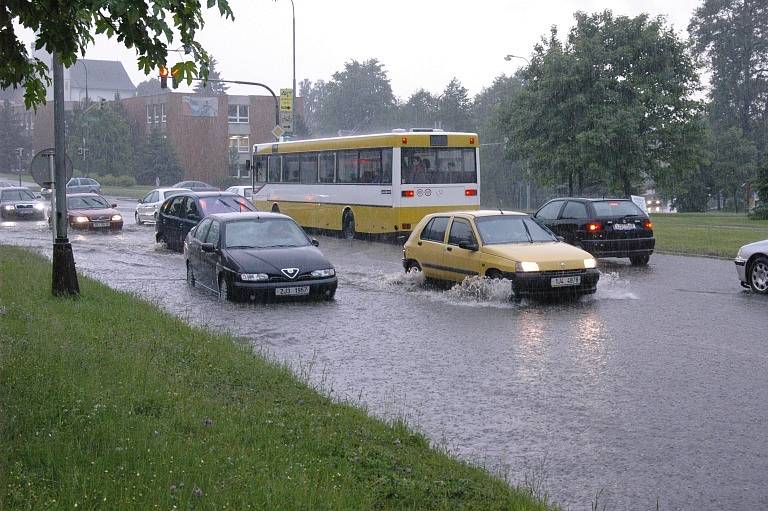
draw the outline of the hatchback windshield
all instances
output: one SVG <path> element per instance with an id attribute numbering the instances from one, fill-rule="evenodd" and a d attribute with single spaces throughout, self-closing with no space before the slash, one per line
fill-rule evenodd
<path id="1" fill-rule="evenodd" d="M 509 216 L 497 215 L 477 218 L 475 222 L 484 244 L 530 243 L 537 242 L 554 242 L 559 240 L 549 231 L 538 224 L 527 216 Z"/>
<path id="2" fill-rule="evenodd" d="M 71 210 L 82 209 L 104 209 L 112 207 L 105 199 L 99 196 L 84 196 L 82 197 L 71 197 L 67 199 L 67 209 Z"/>
<path id="3" fill-rule="evenodd" d="M 201 197 L 199 201 L 205 215 L 208 215 L 217 213 L 234 212 L 257 211 L 257 209 L 249 202 L 243 198 L 230 196 Z"/>
<path id="4" fill-rule="evenodd" d="M 602 201 L 593 201 L 595 212 L 598 217 L 615 216 L 627 216 L 644 215 L 643 211 L 631 201 L 624 200 L 620 201 L 616 200 L 606 200 Z"/>
<path id="5" fill-rule="evenodd" d="M 27 190 L 23 189 L 15 189 L 13 190 L 7 190 L 3 191 L 0 195 L 0 201 L 19 201 L 36 200 L 33 194 Z"/>
<path id="6" fill-rule="evenodd" d="M 230 222 L 226 225 L 225 248 L 259 248 L 282 247 L 296 247 L 309 245 L 310 242 L 303 230 L 293 221 L 288 219 L 249 219 Z"/>

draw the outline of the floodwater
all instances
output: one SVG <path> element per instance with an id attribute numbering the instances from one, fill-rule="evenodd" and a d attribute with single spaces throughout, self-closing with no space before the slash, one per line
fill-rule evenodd
<path id="1" fill-rule="evenodd" d="M 78 270 L 117 289 L 133 292 L 192 322 L 249 339 L 257 349 L 288 362 L 331 396 L 361 404 L 380 417 L 402 417 L 450 452 L 504 474 L 515 484 L 530 479 L 565 509 L 589 510 L 598 491 L 600 508 L 636 510 L 661 510 L 768 509 L 768 300 L 740 288 L 732 261 L 654 255 L 648 268 L 634 268 L 620 260 L 600 261 L 601 280 L 596 295 L 574 302 L 547 304 L 533 302 L 511 303 L 505 282 L 471 281 L 447 291 L 425 288 L 417 276 L 403 275 L 398 245 L 320 237 L 321 248 L 337 267 L 340 283 L 335 302 L 222 305 L 207 291 L 186 287 L 183 257 L 154 244 L 154 227 L 133 225 L 133 204 L 120 200 L 128 223 L 121 234 L 70 234 Z M 50 255 L 52 236 L 44 223 L 0 224 L 0 243 L 28 246 Z"/>

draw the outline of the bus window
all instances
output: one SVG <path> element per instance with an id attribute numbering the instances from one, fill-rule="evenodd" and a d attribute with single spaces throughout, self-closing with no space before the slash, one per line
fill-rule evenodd
<path id="1" fill-rule="evenodd" d="M 310 184 L 317 183 L 318 167 L 318 159 L 316 153 L 309 153 L 300 155 L 300 177 L 301 183 Z"/>
<path id="2" fill-rule="evenodd" d="M 268 182 L 281 182 L 281 156 L 277 155 L 270 155 L 268 158 Z"/>
<path id="3" fill-rule="evenodd" d="M 255 181 L 260 183 L 266 182 L 267 178 L 267 156 L 259 156 L 255 158 L 254 169 L 254 173 Z"/>
<path id="4" fill-rule="evenodd" d="M 296 183 L 300 182 L 300 178 L 301 158 L 299 154 L 283 155 L 283 169 L 282 182 Z"/>
<path id="5" fill-rule="evenodd" d="M 340 151 L 338 154 L 338 169 L 337 182 L 344 183 L 355 183 L 359 182 L 358 151 Z"/>
<path id="6" fill-rule="evenodd" d="M 335 180 L 335 153 L 331 152 L 325 152 L 319 154 L 319 183 L 333 183 Z"/>

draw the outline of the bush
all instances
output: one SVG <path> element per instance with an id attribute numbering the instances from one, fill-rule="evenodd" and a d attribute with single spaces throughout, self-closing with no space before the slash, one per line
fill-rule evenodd
<path id="1" fill-rule="evenodd" d="M 98 177 L 98 180 L 102 186 L 132 187 L 136 185 L 136 179 L 131 176 L 115 176 L 109 174 Z"/>
<path id="2" fill-rule="evenodd" d="M 118 186 L 127 187 L 132 187 L 136 185 L 136 179 L 131 176 L 120 176 L 117 178 Z"/>
<path id="3" fill-rule="evenodd" d="M 753 209 L 749 214 L 749 218 L 755 220 L 768 220 L 768 204 L 763 204 Z"/>
<path id="4" fill-rule="evenodd" d="M 105 174 L 107 175 L 99 176 L 98 180 L 102 186 L 116 186 L 117 182 L 117 177 L 110 174 Z"/>

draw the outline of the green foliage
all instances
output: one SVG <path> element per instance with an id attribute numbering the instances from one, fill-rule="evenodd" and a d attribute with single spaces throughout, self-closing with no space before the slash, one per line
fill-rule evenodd
<path id="1" fill-rule="evenodd" d="M 157 129 L 153 129 L 137 150 L 135 175 L 137 183 L 144 184 L 155 184 L 155 180 L 159 177 L 161 185 L 167 186 L 175 183 L 182 179 L 184 172 L 178 160 L 172 145 L 168 141 L 165 134 Z"/>
<path id="2" fill-rule="evenodd" d="M 82 277 L 80 300 L 56 300 L 50 293 L 50 262 L 19 248 L 0 247 L 0 301 L 3 305 L 0 332 L 0 509 L 113 509 L 286 510 L 497 510 L 542 511 L 552 509 L 478 468 L 431 449 L 428 440 L 399 421 L 388 423 L 368 416 L 360 408 L 336 402 L 306 385 L 287 369 L 255 355 L 251 346 L 226 336 L 191 327 L 150 304 Z"/>
<path id="3" fill-rule="evenodd" d="M 31 156 L 29 153 L 30 146 L 30 141 L 25 132 L 22 120 L 15 109 L 11 105 L 9 101 L 5 100 L 0 108 L 0 171 L 5 172 L 19 167 L 19 157 L 17 151 L 18 148 L 22 148 L 22 153 L 21 165 L 24 169 Z"/>
<path id="4" fill-rule="evenodd" d="M 498 122 L 504 126 L 511 142 L 510 152 L 529 158 L 532 171 L 541 184 L 568 184 L 569 193 L 580 192 L 591 183 L 597 183 L 609 192 L 633 193 L 643 181 L 697 163 L 690 160 L 692 153 L 681 150 L 680 143 L 697 143 L 689 124 L 696 121 L 700 105 L 691 98 L 698 86 L 698 79 L 686 46 L 664 22 L 663 18 L 614 16 L 609 10 L 591 15 L 575 13 L 576 25 L 570 31 L 567 42 L 561 42 L 554 28 L 550 36 L 535 47 L 531 63 L 522 73 L 524 88 L 499 114 Z"/>
<path id="5" fill-rule="evenodd" d="M 657 251 L 696 255 L 703 255 L 733 258 L 741 245 L 768 238 L 768 221 L 750 221 L 745 214 L 711 212 L 701 213 L 652 214 Z"/>
<path id="6" fill-rule="evenodd" d="M 109 174 L 99 177 L 99 183 L 103 186 L 130 187 L 136 186 L 137 183 L 135 178 L 131 176 L 115 176 Z"/>
<path id="7" fill-rule="evenodd" d="M 468 90 L 462 86 L 458 79 L 454 77 L 448 84 L 439 98 L 437 102 L 439 111 L 439 120 L 441 128 L 448 131 L 458 131 L 471 132 L 475 131 L 473 126 L 472 117 L 472 102 L 468 95 Z"/>
<path id="8" fill-rule="evenodd" d="M 30 108 L 45 102 L 45 85 L 50 83 L 47 66 L 38 58 L 31 58 L 25 46 L 16 35 L 19 26 L 36 32 L 34 47 L 59 54 L 65 67 L 70 67 L 94 40 L 94 36 L 102 34 L 109 38 L 115 37 L 120 43 L 137 51 L 139 67 L 147 74 L 156 71 L 158 67 L 166 65 L 168 57 L 168 46 L 178 39 L 189 52 L 192 60 L 176 63 L 172 68 L 189 82 L 198 74 L 197 62 L 201 64 L 199 75 L 205 77 L 206 67 L 210 59 L 202 45 L 194 39 L 204 24 L 202 5 L 196 0 L 69 0 L 65 2 L 30 2 L 26 0 L 7 0 L 0 5 L 0 52 L 4 56 L 0 65 L 0 88 L 13 87 L 25 87 L 25 105 Z M 228 0 L 206 0 L 207 8 L 217 7 L 221 16 L 234 19 Z"/>
<path id="9" fill-rule="evenodd" d="M 401 105 L 399 115 L 399 123 L 400 127 L 407 129 L 415 127 L 431 127 L 436 124 L 439 114 L 439 99 L 424 89 L 420 89 L 411 95 L 407 102 Z"/>
<path id="10" fill-rule="evenodd" d="M 157 78 L 151 78 L 139 83 L 136 88 L 137 96 L 148 96 L 162 93 L 164 91 L 161 87 L 160 80 Z"/>
<path id="11" fill-rule="evenodd" d="M 739 127 L 731 127 L 715 133 L 711 141 L 712 167 L 716 190 L 724 192 L 733 199 L 734 208 L 738 211 L 739 198 L 745 194 L 749 189 L 748 185 L 754 174 L 755 168 L 754 164 L 757 154 L 754 143 L 748 139 Z"/>
<path id="12" fill-rule="evenodd" d="M 213 83 L 205 81 L 198 81 L 193 88 L 195 93 L 213 95 L 226 95 L 228 89 L 228 85 L 224 83 L 219 83 L 217 82 Z M 213 80 L 220 80 L 222 79 L 216 67 L 219 63 L 215 59 L 211 57 L 210 62 L 206 67 L 207 74 L 207 78 Z"/>
<path id="13" fill-rule="evenodd" d="M 109 174 L 117 176 L 131 175 L 134 167 L 134 155 L 133 140 L 130 128 L 124 117 L 116 110 L 119 103 L 90 104 L 84 111 L 78 104 L 68 115 L 68 128 L 66 134 L 67 152 L 72 161 L 74 168 L 85 175 L 98 176 Z"/>

